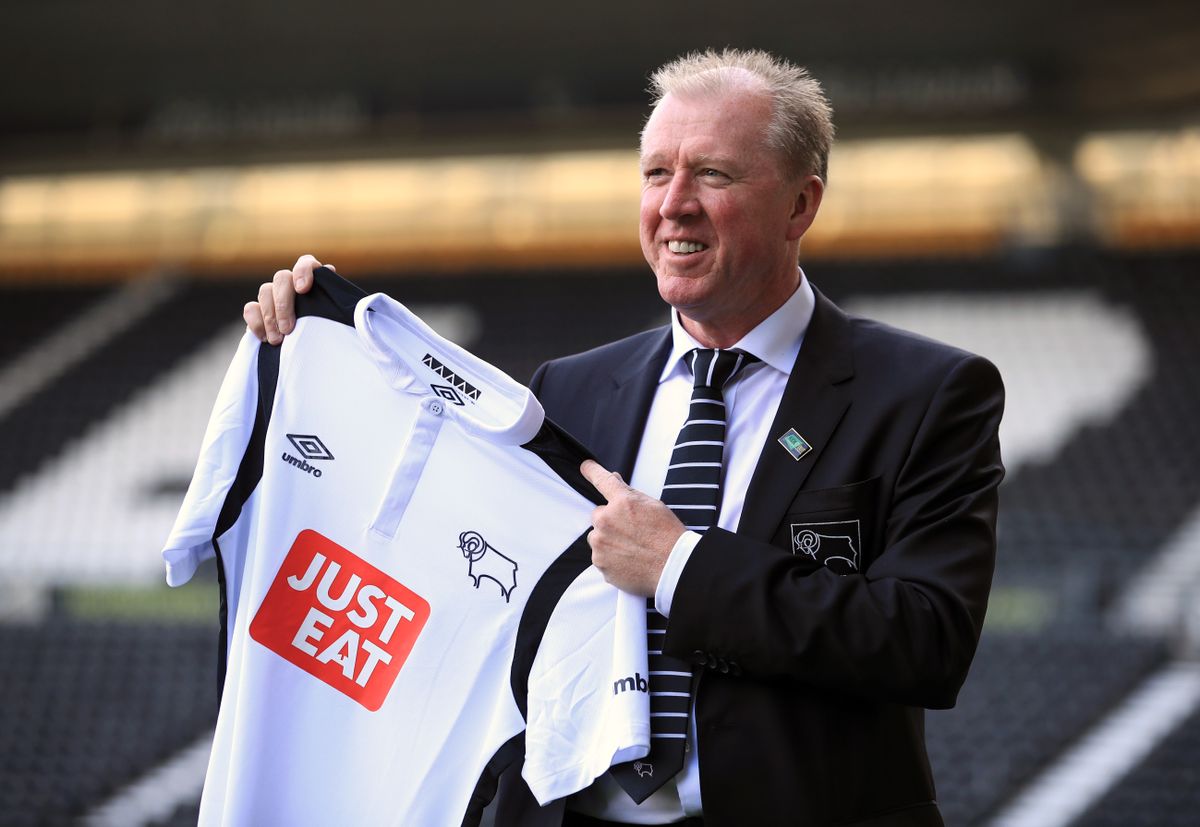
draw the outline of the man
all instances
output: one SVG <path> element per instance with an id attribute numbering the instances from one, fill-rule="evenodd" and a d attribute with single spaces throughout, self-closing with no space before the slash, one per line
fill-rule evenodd
<path id="1" fill-rule="evenodd" d="M 581 470 L 609 500 L 594 514 L 593 562 L 614 586 L 649 598 L 667 621 L 660 653 L 695 664 L 683 768 L 639 805 L 610 774 L 567 802 L 538 809 L 514 772 L 499 791 L 496 823 L 590 825 L 614 823 L 941 825 L 923 739 L 923 709 L 951 707 L 970 665 L 982 625 L 994 562 L 997 489 L 1003 475 L 997 435 L 1004 394 L 996 368 L 979 357 L 844 313 L 814 289 L 797 266 L 800 245 L 821 204 L 832 132 L 828 103 L 806 71 L 764 53 L 729 51 L 687 56 L 654 74 L 655 105 L 642 134 L 641 245 L 664 300 L 674 309 L 672 325 L 541 366 L 530 383 L 548 413 L 596 454 Z M 275 343 L 291 328 L 293 292 L 309 289 L 316 260 L 308 256 L 264 286 L 243 313 L 251 330 Z M 719 359 L 707 349 L 734 351 L 738 371 L 705 404 L 725 412 L 696 420 L 693 360 Z M 718 463 L 680 463 L 676 435 L 683 421 L 719 423 Z M 694 531 L 654 494 L 719 487 L 714 518 Z M 682 466 L 716 464 L 716 483 L 675 483 Z"/>

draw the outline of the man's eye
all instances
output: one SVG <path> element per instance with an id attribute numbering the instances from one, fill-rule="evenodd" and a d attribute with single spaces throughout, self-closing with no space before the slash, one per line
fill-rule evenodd
<path id="1" fill-rule="evenodd" d="M 666 174 L 666 170 L 662 168 L 653 168 L 643 172 L 643 177 L 648 178 L 646 179 L 660 177 Z"/>
<path id="2" fill-rule="evenodd" d="M 703 168 L 700 173 L 702 177 L 723 177 L 724 173 L 716 169 L 710 168 Z"/>

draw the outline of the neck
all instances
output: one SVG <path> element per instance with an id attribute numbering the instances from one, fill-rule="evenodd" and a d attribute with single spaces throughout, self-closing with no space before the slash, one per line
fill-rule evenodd
<path id="1" fill-rule="evenodd" d="M 739 341 L 751 330 L 767 316 L 765 315 L 759 320 L 749 324 L 722 324 L 714 320 L 701 321 L 690 318 L 680 311 L 679 318 L 684 329 L 703 347 L 725 349 L 729 348 Z"/>
<path id="2" fill-rule="evenodd" d="M 706 348 L 729 349 L 786 303 L 799 287 L 799 280 L 790 290 L 780 298 L 764 305 L 760 305 L 757 311 L 744 314 L 739 317 L 713 318 L 696 318 L 689 316 L 687 309 L 676 309 L 682 326 L 699 344 Z"/>

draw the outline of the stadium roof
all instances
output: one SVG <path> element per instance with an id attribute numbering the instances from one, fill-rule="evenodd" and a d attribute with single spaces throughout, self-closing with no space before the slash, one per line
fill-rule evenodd
<path id="1" fill-rule="evenodd" d="M 240 2 L 51 0 L 5 4 L 6 82 L 0 86 L 0 171 L 76 162 L 178 159 L 180 152 L 237 159 L 261 153 L 378 152 L 380 145 L 444 144 L 484 135 L 492 145 L 508 136 L 525 147 L 542 136 L 552 144 L 626 145 L 645 108 L 644 82 L 649 69 L 682 52 L 705 46 L 759 46 L 809 65 L 830 89 L 842 135 L 994 129 L 1056 130 L 1177 125 L 1200 115 L 1200 5 L 1184 0 L 969 3 L 928 0 L 840 2 L 645 3 L 621 0 L 582 4 L 543 0 L 510 3 Z"/>

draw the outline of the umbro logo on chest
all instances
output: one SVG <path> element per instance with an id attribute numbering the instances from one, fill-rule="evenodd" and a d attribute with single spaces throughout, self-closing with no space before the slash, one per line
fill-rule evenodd
<path id="1" fill-rule="evenodd" d="M 318 436 L 311 434 L 286 434 L 287 438 L 300 457 L 295 456 L 287 451 L 282 452 L 281 458 L 284 462 L 316 478 L 320 478 L 323 472 L 320 467 L 310 464 L 307 460 L 327 460 L 331 461 L 335 459 L 331 452 Z"/>

